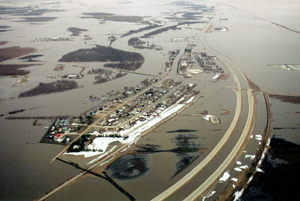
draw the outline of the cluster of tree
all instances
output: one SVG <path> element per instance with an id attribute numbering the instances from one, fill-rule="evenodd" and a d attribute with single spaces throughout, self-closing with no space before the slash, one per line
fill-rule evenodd
<path id="1" fill-rule="evenodd" d="M 28 65 L 20 64 L 22 65 L 15 64 L 9 65 L 3 64 L 5 65 L 0 65 L 0 76 L 13 76 L 22 75 L 26 75 L 30 73 L 30 71 L 24 70 L 19 68 L 23 68 L 27 67 L 32 66 L 34 65 Z"/>
<path id="2" fill-rule="evenodd" d="M 149 33 L 144 34 L 142 37 L 143 38 L 148 38 L 154 35 L 155 35 L 171 30 L 177 30 L 178 28 L 178 26 L 186 24 L 195 24 L 200 22 L 197 21 L 195 22 L 180 22 L 176 25 L 174 25 L 158 29 Z"/>
<path id="3" fill-rule="evenodd" d="M 118 15 L 109 13 L 95 12 L 91 12 L 89 13 L 82 13 L 88 17 L 81 17 L 84 18 L 90 18 L 99 19 L 103 22 L 104 21 L 109 21 L 126 22 L 130 22 L 134 23 L 141 22 L 143 19 L 143 17 L 139 16 L 131 16 L 125 15 L 127 16 Z"/>
<path id="4" fill-rule="evenodd" d="M 69 27 L 68 30 L 69 31 L 73 34 L 70 36 L 78 36 L 83 32 L 87 31 L 89 30 L 74 27 Z"/>
<path id="5" fill-rule="evenodd" d="M 126 62 L 115 63 L 111 63 L 103 65 L 106 67 L 115 68 L 119 69 L 132 71 L 136 70 L 142 66 L 143 62 L 144 61 L 124 61 Z"/>
<path id="6" fill-rule="evenodd" d="M 108 78 L 110 77 L 102 77 L 102 75 L 100 74 L 96 76 L 95 75 L 95 80 L 97 80 L 93 83 L 95 84 L 99 84 L 104 83 L 108 81 L 122 77 L 128 74 L 126 73 L 122 73 L 121 72 L 117 73 L 114 77 Z"/>
<path id="7" fill-rule="evenodd" d="M 89 49 L 80 49 L 76 51 L 67 54 L 62 57 L 59 61 L 60 62 L 89 62 L 94 61 L 106 62 L 108 61 L 124 63 L 125 61 L 134 62 L 138 61 L 143 63 L 144 62 L 144 58 L 141 54 L 132 52 L 124 51 L 116 49 L 109 47 L 97 45 L 96 47 Z"/>
<path id="8" fill-rule="evenodd" d="M 40 84 L 36 87 L 24 92 L 20 93 L 18 97 L 25 97 L 36 96 L 36 95 L 52 93 L 58 92 L 62 92 L 64 91 L 73 89 L 78 88 L 78 86 L 77 82 L 73 81 L 65 80 L 61 80 L 59 81 L 48 83 L 38 83 Z"/>
<path id="9" fill-rule="evenodd" d="M 128 40 L 128 45 L 131 46 L 138 46 L 143 45 L 146 43 L 138 38 L 139 37 L 135 37 Z"/>
<path id="10" fill-rule="evenodd" d="M 93 69 L 87 73 L 90 74 L 105 74 L 105 76 L 108 76 L 112 74 L 114 72 L 111 70 L 104 69 L 98 68 L 100 69 Z"/>
<path id="11" fill-rule="evenodd" d="M 122 35 L 122 37 L 123 37 L 137 33 L 148 30 L 155 28 L 161 27 L 159 26 L 161 25 L 153 24 L 155 25 L 151 25 L 135 30 L 131 30 L 128 32 Z"/>
<path id="12" fill-rule="evenodd" d="M 113 42 L 117 40 L 118 39 L 114 36 L 109 36 L 108 39 L 109 42 L 110 40 L 110 46 L 111 46 Z"/>
<path id="13" fill-rule="evenodd" d="M 38 54 L 36 55 L 30 55 L 19 58 L 19 60 L 28 60 L 29 62 L 32 61 L 37 61 L 33 59 L 37 58 L 42 56 L 44 55 Z"/>
<path id="14" fill-rule="evenodd" d="M 147 78 L 141 81 L 141 83 L 146 87 L 150 86 L 151 85 L 153 84 L 148 80 L 150 79 Z"/>
<path id="15" fill-rule="evenodd" d="M 77 141 L 73 142 L 71 146 L 70 145 L 67 151 L 68 152 L 79 152 L 85 150 L 83 149 L 87 149 L 86 148 L 84 143 L 90 141 L 91 141 L 92 144 L 92 140 L 90 140 L 90 135 L 82 135 L 81 138 L 80 137 Z"/>
<path id="16" fill-rule="evenodd" d="M 169 30 L 176 30 L 178 25 L 172 25 L 174 26 L 170 26 L 158 29 L 149 33 L 143 35 L 142 38 L 148 38 L 154 35 L 155 35 L 165 32 Z"/>
<path id="17" fill-rule="evenodd" d="M 97 75 L 96 77 L 95 75 L 95 80 L 97 80 L 93 83 L 95 84 L 99 84 L 104 83 L 110 80 L 110 79 L 100 76 L 102 75 Z"/>

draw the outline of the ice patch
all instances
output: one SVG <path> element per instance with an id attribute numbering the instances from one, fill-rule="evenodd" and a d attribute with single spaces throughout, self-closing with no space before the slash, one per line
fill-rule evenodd
<path id="1" fill-rule="evenodd" d="M 255 155 L 251 155 L 247 154 L 249 155 L 245 155 L 245 158 L 251 158 L 249 159 L 253 160 L 255 159 Z"/>
<path id="2" fill-rule="evenodd" d="M 253 138 L 253 135 L 251 135 L 250 138 Z"/>
<path id="3" fill-rule="evenodd" d="M 239 172 L 243 170 L 238 167 L 237 167 L 235 168 L 234 169 L 234 170 Z"/>
<path id="4" fill-rule="evenodd" d="M 263 140 L 262 139 L 262 135 L 258 134 L 256 136 L 255 134 L 255 139 L 259 141 Z"/>
<path id="5" fill-rule="evenodd" d="M 191 103 L 193 101 L 194 97 L 195 96 L 192 97 L 188 100 L 184 103 Z"/>
<path id="6" fill-rule="evenodd" d="M 233 184 L 232 185 L 232 186 L 235 190 L 235 185 Z"/>
<path id="7" fill-rule="evenodd" d="M 206 120 L 210 120 L 210 117 L 213 117 L 215 115 L 206 115 L 202 117 Z"/>
<path id="8" fill-rule="evenodd" d="M 264 159 L 266 154 L 268 150 L 265 148 L 262 154 L 262 156 L 259 162 L 258 161 L 258 165 L 259 167 L 262 163 L 263 159 Z"/>
<path id="9" fill-rule="evenodd" d="M 239 165 L 243 164 L 239 161 L 236 161 L 237 166 L 238 165 Z"/>
<path id="10" fill-rule="evenodd" d="M 268 140 L 266 144 L 266 146 L 269 146 L 270 144 L 271 139 L 269 137 Z"/>
<path id="11" fill-rule="evenodd" d="M 233 177 L 231 180 L 235 182 L 239 181 L 238 180 L 238 179 Z"/>
<path id="12" fill-rule="evenodd" d="M 226 171 L 220 179 L 219 178 L 220 183 L 227 181 L 230 176 L 231 175 L 227 172 Z"/>
<path id="13" fill-rule="evenodd" d="M 246 165 L 243 166 L 241 166 L 238 168 L 245 169 L 250 168 Z"/>
<path id="14" fill-rule="evenodd" d="M 247 150 L 244 150 L 243 153 L 247 153 Z"/>
<path id="15" fill-rule="evenodd" d="M 265 173 L 264 172 L 261 168 L 257 167 L 256 166 L 256 171 L 259 172 Z"/>
<path id="16" fill-rule="evenodd" d="M 234 197 L 234 201 L 238 201 L 239 199 L 242 195 L 244 191 L 244 189 L 240 190 L 242 191 L 237 191 L 234 193 L 235 199 Z"/>
<path id="17" fill-rule="evenodd" d="M 252 181 L 253 177 L 254 176 L 251 176 L 248 181 L 247 184 L 248 184 Z"/>
<path id="18" fill-rule="evenodd" d="M 221 73 L 217 73 L 212 79 L 214 80 L 218 79 L 221 75 Z"/>
<path id="19" fill-rule="evenodd" d="M 208 198 L 212 196 L 217 192 L 215 191 L 211 191 L 203 197 L 202 200 L 203 201 Z"/>

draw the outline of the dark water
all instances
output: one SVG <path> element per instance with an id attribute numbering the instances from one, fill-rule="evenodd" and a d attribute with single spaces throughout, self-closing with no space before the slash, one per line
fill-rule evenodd
<path id="1" fill-rule="evenodd" d="M 272 125 L 272 134 L 271 147 L 264 160 L 261 168 L 265 173 L 257 173 L 242 197 L 242 200 L 248 201 L 251 200 L 299 200 L 300 196 L 298 189 L 300 177 L 299 171 L 300 165 L 300 134 L 299 129 L 293 129 L 295 128 L 299 128 L 298 122 L 299 116 L 299 104 L 287 103 L 277 99 L 270 98 L 271 108 L 273 120 Z"/>
<path id="2" fill-rule="evenodd" d="M 106 171 L 110 174 L 112 178 L 121 179 L 121 180 L 126 179 L 133 179 L 139 177 L 143 175 L 149 170 L 147 166 L 147 159 L 142 155 L 125 155 L 120 157 L 115 161 L 107 167 Z"/>
<path id="3" fill-rule="evenodd" d="M 272 138 L 271 143 L 270 142 L 271 147 L 261 167 L 264 173 L 257 173 L 251 183 L 251 186 L 246 190 L 241 199 L 241 200 L 245 201 L 260 200 L 292 200 L 299 200 L 300 196 L 299 188 L 300 172 L 299 174 L 300 162 L 300 146 L 294 143 L 283 140 L 285 139 L 276 138 Z"/>

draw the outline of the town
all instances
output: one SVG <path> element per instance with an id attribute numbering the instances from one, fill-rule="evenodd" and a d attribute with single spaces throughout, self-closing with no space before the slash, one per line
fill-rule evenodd
<path id="1" fill-rule="evenodd" d="M 67 145 L 67 152 L 87 152 L 91 151 L 101 153 L 105 152 L 108 145 L 112 142 L 118 141 L 126 143 L 133 140 L 141 134 L 137 130 L 145 131 L 160 123 L 166 118 L 170 116 L 175 115 L 177 111 L 192 103 L 193 99 L 200 92 L 195 90 L 195 84 L 183 84 L 183 82 L 174 81 L 173 79 L 167 79 L 163 81 L 154 78 L 150 80 L 146 79 L 135 87 L 125 88 L 123 92 L 119 92 L 108 98 L 103 98 L 100 105 L 78 117 L 71 117 L 64 119 L 56 119 L 48 129 L 40 142 L 45 143 Z"/>

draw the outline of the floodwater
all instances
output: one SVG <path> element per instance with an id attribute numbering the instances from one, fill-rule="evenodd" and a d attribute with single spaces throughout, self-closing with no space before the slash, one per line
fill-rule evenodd
<path id="1" fill-rule="evenodd" d="M 59 75 L 80 72 L 81 68 L 68 65 L 63 72 L 53 70 L 62 55 L 81 48 L 89 48 L 96 44 L 109 45 L 108 34 L 123 34 L 128 31 L 143 27 L 146 25 L 124 22 L 116 22 L 108 21 L 101 25 L 97 19 L 81 19 L 82 12 L 104 12 L 125 15 L 144 15 L 146 19 L 166 21 L 164 12 L 174 12 L 186 9 L 164 1 L 131 1 L 133 3 L 104 1 L 97 4 L 93 1 L 62 1 L 51 5 L 52 1 L 29 2 L 31 4 L 39 4 L 40 8 L 62 9 L 64 12 L 49 12 L 46 16 L 59 17 L 55 20 L 37 25 L 18 22 L 19 16 L 1 15 L 1 25 L 9 25 L 12 31 L 1 33 L 1 40 L 9 42 L 0 48 L 15 46 L 38 48 L 38 54 L 44 54 L 38 59 L 46 63 L 42 65 L 30 67 L 29 82 L 14 85 L 20 78 L 0 77 L 0 114 L 6 114 L 12 110 L 26 109 L 28 110 L 15 116 L 35 116 L 78 115 L 99 103 L 87 100 L 90 95 L 101 97 L 112 90 L 116 91 L 121 90 L 126 86 L 134 86 L 146 77 L 141 75 L 129 74 L 122 78 L 101 85 L 93 85 L 94 77 L 89 74 L 77 81 L 81 88 L 61 93 L 18 99 L 18 94 L 34 87 L 40 82 L 51 82 L 57 79 L 46 79 L 47 75 Z M 177 181 L 202 160 L 223 136 L 234 115 L 236 98 L 234 91 L 226 87 L 234 85 L 232 75 L 228 80 L 215 83 L 205 82 L 214 76 L 210 74 L 200 74 L 184 81 L 196 83 L 202 97 L 197 103 L 153 131 L 136 143 L 140 145 L 157 145 L 160 152 L 146 153 L 135 153 L 145 168 L 133 168 L 131 172 L 134 177 L 124 179 L 113 173 L 120 171 L 112 166 L 107 169 L 108 174 L 121 186 L 139 200 L 149 200 Z M 284 24 L 291 21 L 290 28 L 300 30 L 300 26 L 296 23 L 298 14 L 294 9 L 298 4 L 289 2 L 282 8 L 280 2 L 272 3 L 273 11 L 288 17 L 280 18 L 274 14 L 263 13 L 261 9 L 257 10 L 251 5 L 233 1 L 225 1 L 241 9 L 239 10 L 221 3 L 222 18 L 228 18 L 219 25 L 229 28 L 229 32 L 215 32 L 206 34 L 206 39 L 211 46 L 234 60 L 248 77 L 264 91 L 292 93 L 300 93 L 300 84 L 299 73 L 270 67 L 269 64 L 280 64 L 284 63 L 299 64 L 300 35 L 268 22 L 273 21 Z M 49 125 L 50 121 L 37 121 L 43 126 L 32 126 L 33 120 L 6 120 L 0 116 L 1 134 L 1 186 L 0 195 L 2 200 L 34 200 L 79 172 L 73 168 L 57 161 L 49 165 L 49 161 L 64 148 L 58 145 L 38 144 L 46 129 L 44 127 Z M 192 40 L 206 24 L 197 24 L 188 26 L 183 26 L 181 30 L 173 30 L 159 34 L 148 40 L 163 48 L 163 50 L 142 50 L 128 47 L 127 40 L 147 32 L 135 34 L 119 39 L 112 44 L 114 48 L 141 53 L 145 58 L 145 63 L 137 72 L 153 74 L 164 73 L 165 63 L 168 59 L 168 51 L 186 48 L 187 42 L 171 42 L 172 37 L 188 37 Z M 127 198 L 105 180 L 88 175 L 55 196 L 52 200 L 123 200 Z M 271 99 L 273 113 L 275 120 L 273 127 L 291 127 L 298 125 L 299 113 L 290 113 L 298 110 L 298 105 L 286 103 Z M 175 139 L 180 135 L 197 137 L 187 142 L 203 149 L 204 153 L 190 152 L 182 154 L 169 151 L 180 146 Z M 71 26 L 89 30 L 68 42 L 32 42 L 33 38 L 60 37 L 67 37 L 72 34 L 66 30 Z M 256 135 L 264 130 L 266 113 L 262 96 L 258 95 L 257 120 L 254 131 Z M 189 116 L 189 114 L 197 114 L 206 109 L 210 114 L 217 114 L 221 121 L 221 125 L 213 125 L 199 116 Z M 300 140 L 296 130 L 285 130 L 285 133 L 274 131 L 274 135 L 299 144 Z M 132 153 L 139 149 L 133 145 L 124 156 L 123 163 L 132 163 Z M 93 68 L 102 67 L 104 63 L 83 63 L 79 64 L 86 67 L 85 73 Z M 258 142 L 250 140 L 246 148 L 250 152 L 255 152 Z M 186 129 L 197 131 L 189 133 L 171 133 L 167 131 Z M 82 35 L 88 35 L 94 39 L 85 42 Z M 18 0 L 16 5 L 23 7 L 29 5 Z M 230 110 L 229 115 L 221 115 L 224 108 Z M 259 19 L 241 10 L 246 10 L 264 20 Z M 270 5 L 267 0 L 260 3 L 265 7 Z M 241 121 L 246 121 L 246 114 L 242 112 Z M 190 160 L 192 164 L 184 166 L 184 160 Z M 233 142 L 229 142 L 224 154 L 228 151 Z M 199 44 L 196 51 L 205 51 Z M 242 129 L 241 125 L 234 134 L 239 134 Z M 1 5 L 8 5 L 6 1 L 1 1 Z M 251 163 L 243 158 L 243 164 Z M 174 22 L 167 21 L 168 25 L 174 25 Z M 208 1 L 209 6 L 217 3 Z M 190 185 L 198 185 L 195 180 Z M 243 102 L 243 111 L 247 108 Z M 222 190 L 224 185 L 216 188 Z M 210 17 L 208 12 L 204 17 Z M 232 169 L 229 174 L 234 175 Z"/>

